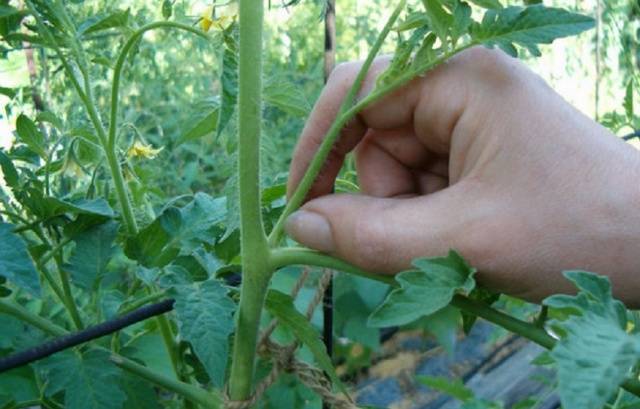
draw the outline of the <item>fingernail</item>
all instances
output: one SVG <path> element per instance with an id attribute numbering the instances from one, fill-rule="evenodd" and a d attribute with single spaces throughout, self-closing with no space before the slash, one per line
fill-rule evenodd
<path id="1" fill-rule="evenodd" d="M 331 227 L 326 218 L 317 213 L 303 210 L 299 210 L 290 215 L 287 220 L 285 226 L 286 232 L 297 241 L 304 245 L 317 250 L 330 253 L 334 251 L 334 245 Z"/>

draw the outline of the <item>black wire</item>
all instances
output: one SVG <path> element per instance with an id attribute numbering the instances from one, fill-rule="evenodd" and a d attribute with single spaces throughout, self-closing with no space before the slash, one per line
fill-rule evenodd
<path id="1" fill-rule="evenodd" d="M 167 299 L 158 303 L 147 305 L 122 316 L 68 335 L 60 337 L 31 348 L 0 359 L 0 373 L 2 373 L 47 357 L 53 354 L 112 333 L 139 322 L 155 316 L 163 314 L 172 310 L 175 300 L 171 299 Z"/>

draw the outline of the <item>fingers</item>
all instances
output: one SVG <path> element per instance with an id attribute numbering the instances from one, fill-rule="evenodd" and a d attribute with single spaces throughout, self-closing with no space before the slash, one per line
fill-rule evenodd
<path id="1" fill-rule="evenodd" d="M 380 101 L 386 108 L 380 112 L 365 110 L 362 114 L 355 117 L 341 132 L 339 137 L 308 196 L 310 198 L 330 193 L 345 156 L 349 152 L 361 141 L 369 128 L 388 129 L 412 124 L 412 108 L 416 102 L 416 91 L 406 87 Z M 302 178 L 308 166 L 337 116 L 340 106 L 354 82 L 362 63 L 349 63 L 338 66 L 334 71 L 313 110 L 309 118 L 294 152 L 287 191 L 291 194 Z M 360 98 L 370 92 L 375 86 L 376 77 L 388 66 L 388 58 L 380 58 L 374 62 L 363 83 Z"/>
<path id="2" fill-rule="evenodd" d="M 400 199 L 375 197 L 359 195 L 330 195 L 310 201 L 301 210 L 290 217 L 286 226 L 288 234 L 304 245 L 336 256 L 369 271 L 383 273 L 394 273 L 409 268 L 413 258 L 445 254 L 451 247 L 465 252 L 464 234 L 470 227 L 475 214 L 462 199 L 465 195 L 460 186 L 427 196 Z"/>

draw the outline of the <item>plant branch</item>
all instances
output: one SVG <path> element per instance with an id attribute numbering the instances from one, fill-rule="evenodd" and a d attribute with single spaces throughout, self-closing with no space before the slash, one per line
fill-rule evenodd
<path id="1" fill-rule="evenodd" d="M 147 32 L 155 29 L 164 28 L 173 28 L 190 32 L 205 39 L 209 39 L 209 36 L 203 32 L 191 26 L 171 21 L 161 21 L 145 25 L 136 31 L 129 37 L 124 45 L 120 50 L 114 69 L 111 92 L 111 104 L 110 119 L 108 131 L 108 145 L 109 149 L 115 149 L 117 133 L 120 85 L 122 76 L 122 72 L 127 58 L 132 49 L 142 36 Z"/>
<path id="2" fill-rule="evenodd" d="M 126 371 L 160 386 L 165 389 L 176 393 L 195 404 L 200 405 L 204 408 L 213 409 L 222 408 L 223 404 L 222 398 L 216 393 L 210 393 L 198 387 L 165 376 L 153 371 L 146 367 L 124 357 L 116 354 L 112 354 L 110 360 L 116 365 Z"/>
<path id="3" fill-rule="evenodd" d="M 273 248 L 279 244 L 286 219 L 289 215 L 299 208 L 315 180 L 340 133 L 342 129 L 359 111 L 352 111 L 358 93 L 374 60 L 395 23 L 406 4 L 406 0 L 401 0 L 377 38 L 343 102 L 340 107 L 337 117 L 316 153 L 298 186 L 275 225 L 269 237 L 269 243 Z"/>
<path id="4" fill-rule="evenodd" d="M 255 358 L 260 318 L 269 281 L 273 272 L 270 268 L 268 247 L 262 219 L 260 191 L 260 138 L 262 122 L 262 46 L 264 7 L 263 1 L 247 0 L 239 0 L 239 87 L 238 110 L 238 177 L 239 183 L 242 272 L 243 276 L 234 342 L 232 364 L 228 390 L 230 398 L 235 401 L 247 400 L 252 393 L 255 370 Z"/>
<path id="5" fill-rule="evenodd" d="M 494 324 L 502 327 L 547 349 L 552 349 L 557 341 L 543 329 L 531 323 L 520 320 L 493 308 L 484 303 L 470 299 L 462 295 L 454 295 L 451 305 L 465 312 L 484 319 Z M 271 259 L 273 268 L 278 268 L 290 265 L 307 265 L 330 268 L 378 281 L 397 287 L 398 283 L 391 276 L 369 273 L 351 264 L 322 253 L 302 248 L 287 248 L 273 251 Z M 631 378 L 624 381 L 621 387 L 633 394 L 640 397 L 640 381 Z"/>

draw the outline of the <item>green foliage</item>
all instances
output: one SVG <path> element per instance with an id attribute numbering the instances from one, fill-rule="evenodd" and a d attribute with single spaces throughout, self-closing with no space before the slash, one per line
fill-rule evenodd
<path id="1" fill-rule="evenodd" d="M 3 239 L 3 244 L 0 248 L 0 274 L 35 296 L 39 295 L 41 290 L 38 275 L 32 260 L 29 255 L 26 244 L 17 234 L 13 233 L 14 226 L 6 223 L 0 223 L 0 235 Z"/>
<path id="2" fill-rule="evenodd" d="M 474 275 L 476 271 L 467 264 L 457 252 L 451 251 L 447 257 L 441 257 L 426 259 L 417 259 L 412 263 L 420 270 L 402 272 L 396 276 L 396 280 L 400 284 L 400 288 L 393 290 L 387 298 L 369 318 L 369 325 L 376 327 L 384 327 L 407 324 L 421 317 L 430 315 L 445 307 L 449 304 L 456 293 L 468 294 L 475 286 Z"/>
<path id="3" fill-rule="evenodd" d="M 601 408 L 616 391 L 640 357 L 640 336 L 627 332 L 627 313 L 623 304 L 612 297 L 610 284 L 608 278 L 589 273 L 577 271 L 569 271 L 564 273 L 567 278 L 573 282 L 580 292 L 576 296 L 556 295 L 545 299 L 544 304 L 552 308 L 566 311 L 570 315 L 565 321 L 557 321 L 551 324 L 563 337 L 551 353 L 558 370 L 559 393 L 564 407 Z"/>
<path id="4" fill-rule="evenodd" d="M 466 387 L 462 381 L 458 379 L 453 380 L 443 377 L 419 376 L 416 379 L 421 383 L 433 389 L 440 391 L 457 399 L 463 402 L 467 402 L 474 398 L 474 395 L 472 391 Z"/>
<path id="5" fill-rule="evenodd" d="M 75 248 L 69 259 L 68 266 L 73 282 L 81 288 L 88 290 L 93 290 L 96 286 L 99 280 L 104 277 L 107 265 L 113 256 L 114 246 L 118 225 L 112 221 L 104 224 L 94 226 L 73 237 L 76 244 Z"/>
<path id="6" fill-rule="evenodd" d="M 306 345 L 312 352 L 319 366 L 328 374 L 331 379 L 342 391 L 346 393 L 346 389 L 342 384 L 336 373 L 330 358 L 327 353 L 326 349 L 319 337 L 317 332 L 309 322 L 306 317 L 295 308 L 292 298 L 286 294 L 274 290 L 270 290 L 267 295 L 265 307 L 278 320 L 280 324 L 284 325 L 292 331 L 300 341 Z"/>
<path id="7" fill-rule="evenodd" d="M 228 337 L 233 331 L 233 314 L 235 310 L 235 304 L 227 295 L 228 290 L 217 280 L 208 280 L 201 283 L 174 286 L 175 305 L 180 333 L 193 347 L 196 354 L 204 366 L 213 383 L 218 387 L 222 387 L 224 383 L 228 351 Z"/>
<path id="8" fill-rule="evenodd" d="M 323 82 L 320 7 L 313 1 L 296 7 L 288 24 L 267 24 L 262 118 L 265 137 L 253 146 L 264 153 L 259 170 L 256 163 L 238 163 L 237 125 L 239 81 L 239 23 L 235 16 L 197 41 L 171 30 L 154 30 L 142 39 L 129 36 L 151 23 L 203 36 L 188 2 L 128 2 L 125 10 L 116 2 L 99 2 L 27 0 L 28 10 L 0 3 L 1 56 L 17 55 L 28 42 L 34 48 L 36 77 L 30 85 L 0 88 L 0 93 L 11 100 L 4 109 L 7 119 L 16 123 L 15 143 L 0 152 L 3 183 L 0 187 L 0 327 L 0 353 L 11 353 L 44 340 L 46 334 L 58 334 L 77 325 L 78 309 L 86 323 L 96 323 L 166 297 L 175 297 L 175 313 L 139 324 L 31 366 L 0 375 L 0 407 L 24 406 L 33 399 L 44 407 L 132 408 L 189 407 L 191 400 L 216 408 L 222 388 L 229 382 L 229 343 L 250 344 L 245 329 L 236 327 L 238 297 L 253 309 L 252 322 L 241 324 L 259 330 L 262 294 L 239 294 L 219 280 L 225 275 L 241 272 L 246 283 L 257 278 L 246 267 L 264 254 L 241 254 L 239 220 L 247 198 L 238 194 L 239 171 L 260 170 L 260 180 L 250 181 L 262 191 L 254 209 L 262 211 L 266 231 L 276 224 L 286 200 L 286 171 L 291 150 Z M 467 332 L 476 315 L 454 308 L 457 293 L 486 308 L 500 296 L 475 287 L 474 270 L 454 251 L 447 257 L 416 260 L 416 270 L 397 275 L 400 288 L 354 276 L 338 275 L 335 281 L 336 361 L 346 359 L 349 375 L 368 365 L 380 345 L 378 326 L 420 327 L 451 351 L 461 322 Z M 391 90 L 473 45 L 497 46 L 515 54 L 516 46 L 537 54 L 539 45 L 580 32 L 594 25 L 590 18 L 550 7 L 503 7 L 498 0 L 424 0 L 419 11 L 409 9 L 401 22 L 392 21 L 397 47 L 389 70 L 380 77 L 377 87 Z M 575 385 L 564 380 L 563 375 L 588 362 L 585 376 L 571 382 L 593 382 L 611 394 L 630 370 L 621 362 L 637 360 L 635 334 L 625 331 L 626 315 L 612 325 L 613 309 L 622 314 L 622 307 L 594 290 L 588 303 L 551 298 L 569 318 L 553 327 L 566 336 L 554 350 L 563 400 L 572 398 Z M 305 346 L 297 354 L 317 364 L 340 390 L 346 391 L 319 337 L 317 318 L 310 321 L 296 309 L 314 293 L 307 287 L 297 301 L 273 288 L 266 296 L 266 310 L 281 323 L 278 330 Z M 376 2 L 364 5 L 368 16 L 338 14 L 339 60 L 360 58 L 361 45 L 375 43 L 375 24 L 390 7 Z M 266 408 L 319 408 L 321 400 L 292 374 L 283 374 L 259 401 Z M 496 408 L 498 404 L 471 398 L 461 382 L 429 378 L 427 385 L 463 399 L 465 408 Z M 118 97 L 109 101 L 115 65 L 127 38 L 135 40 L 124 61 Z M 635 83 L 629 82 L 619 123 L 635 124 L 633 100 Z M 338 178 L 336 191 L 359 191 L 352 168 Z M 134 154 L 135 143 L 163 149 L 158 154 Z M 604 347 L 612 360 L 589 361 L 586 353 L 599 354 Z M 256 366 L 261 379 L 273 364 L 261 358 Z M 105 142 L 108 126 L 115 123 L 113 145 Z M 483 21 L 475 22 L 474 6 L 486 9 Z M 602 328 L 586 328 L 586 317 L 602 324 Z M 217 5 L 212 19 L 232 7 Z M 258 267 L 268 271 L 271 260 L 265 256 Z M 253 350 L 239 358 L 249 358 L 253 370 Z M 106 115 L 115 103 L 117 118 Z M 356 357 L 349 355 L 363 346 L 365 351 Z M 288 292 L 295 280 L 279 288 Z M 246 375 L 249 390 L 256 384 Z M 597 303 L 613 306 L 597 310 Z"/>
<path id="9" fill-rule="evenodd" d="M 72 352 L 67 352 L 55 355 L 51 357 L 40 365 L 47 375 L 48 383 L 46 392 L 50 397 L 63 390 L 65 391 L 64 407 L 70 409 L 120 409 L 127 398 L 118 381 L 122 371 L 108 361 L 109 354 L 103 351 L 93 350 L 84 353 Z"/>
<path id="10" fill-rule="evenodd" d="M 532 54 L 536 56 L 541 55 L 538 45 L 551 43 L 556 39 L 578 34 L 593 27 L 595 23 L 592 18 L 560 9 L 536 5 L 524 8 L 520 7 L 510 7 L 494 10 L 487 10 L 481 23 L 476 23 L 471 26 L 470 34 L 473 40 L 491 47 L 497 46 L 510 55 L 517 56 L 518 52 L 515 46 L 523 47 Z"/>

